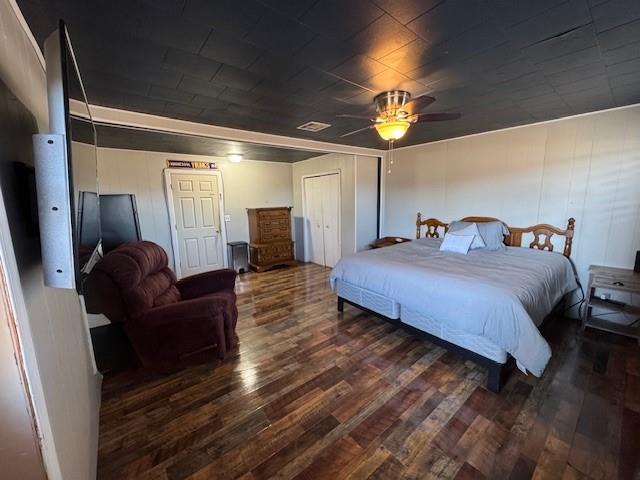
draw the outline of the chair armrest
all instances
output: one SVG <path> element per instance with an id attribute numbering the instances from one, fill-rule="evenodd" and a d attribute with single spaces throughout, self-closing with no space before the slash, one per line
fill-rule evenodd
<path id="1" fill-rule="evenodd" d="M 153 308 L 147 311 L 137 322 L 139 326 L 152 328 L 166 326 L 173 324 L 181 323 L 206 321 L 217 316 L 222 316 L 224 311 L 225 304 L 218 299 L 214 298 L 195 298 L 197 299 L 186 300 L 171 304 Z"/>
<path id="2" fill-rule="evenodd" d="M 194 275 L 182 279 L 175 284 L 184 299 L 193 299 L 210 293 L 214 293 L 221 290 L 233 290 L 235 286 L 235 280 L 237 275 L 235 271 L 231 269 L 222 269 Z"/>

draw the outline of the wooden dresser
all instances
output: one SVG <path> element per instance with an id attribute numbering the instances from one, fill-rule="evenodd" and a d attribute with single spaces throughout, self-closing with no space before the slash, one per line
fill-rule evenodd
<path id="1" fill-rule="evenodd" d="M 264 271 L 276 266 L 296 264 L 294 257 L 294 252 L 291 229 L 291 207 L 270 207 L 264 208 L 247 209 L 249 224 L 249 232 L 250 268 L 258 272 Z"/>

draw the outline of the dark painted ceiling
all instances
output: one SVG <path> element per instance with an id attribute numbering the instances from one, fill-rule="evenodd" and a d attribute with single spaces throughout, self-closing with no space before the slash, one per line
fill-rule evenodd
<path id="1" fill-rule="evenodd" d="M 205 137 L 109 125 L 97 124 L 96 129 L 97 145 L 101 147 L 183 154 L 206 156 L 223 157 L 231 153 L 242 154 L 245 159 L 288 163 L 292 163 L 319 156 L 329 152 L 315 152 L 242 142 L 224 140 Z M 83 143 L 93 144 L 93 134 L 87 122 L 74 118 L 72 122 L 72 128 L 73 140 Z"/>
<path id="2" fill-rule="evenodd" d="M 339 135 L 365 125 L 360 121 L 334 118 L 337 113 L 362 113 L 377 92 L 403 87 L 415 95 L 427 93 L 438 99 L 427 111 L 460 111 L 464 116 L 461 120 L 413 126 L 398 146 L 440 139 L 640 102 L 640 0 L 289 0 L 91 0 L 17 0 L 40 44 L 61 17 L 67 22 L 91 103 L 242 129 L 373 147 L 384 147 L 373 130 L 342 139 Z M 312 120 L 329 123 L 334 126 L 316 134 L 295 130 L 296 126 Z"/>

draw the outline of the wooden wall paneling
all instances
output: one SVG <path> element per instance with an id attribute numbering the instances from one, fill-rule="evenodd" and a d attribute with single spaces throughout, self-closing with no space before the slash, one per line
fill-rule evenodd
<path id="1" fill-rule="evenodd" d="M 607 232 L 607 239 L 605 257 L 605 264 L 624 265 L 629 260 L 628 252 L 638 250 L 639 238 L 625 233 L 635 232 L 640 216 L 640 155 L 640 111 L 632 110 L 626 110 L 625 115 L 624 127 L 625 137 L 619 144 L 620 153 L 616 170 L 614 205 L 611 214 L 610 226 Z M 627 263 L 628 267 L 632 267 L 634 263 Z"/>
<path id="2" fill-rule="evenodd" d="M 532 224 L 528 219 L 537 219 L 539 212 L 539 203 L 545 164 L 544 158 L 546 150 L 547 136 L 546 129 L 537 126 L 523 132 L 516 130 L 508 131 L 508 140 L 503 144 L 509 157 L 507 170 L 513 173 L 508 177 L 504 219 L 508 224 Z M 528 243 L 533 239 L 530 235 L 523 235 L 522 244 Z M 558 225 L 563 225 L 566 221 L 565 217 Z"/>
<path id="3" fill-rule="evenodd" d="M 394 195 L 388 195 L 384 198 L 385 210 L 396 211 L 399 215 L 385 215 L 384 230 L 380 232 L 382 237 L 389 232 L 396 232 L 389 235 L 400 235 L 397 230 L 401 224 L 409 218 L 408 205 L 415 209 L 418 204 L 427 202 L 429 194 L 433 191 L 432 186 L 439 182 L 430 183 L 429 178 L 423 184 L 418 185 L 416 179 L 416 172 L 418 164 L 423 164 L 425 170 L 429 170 L 432 165 L 439 163 L 433 156 L 431 148 L 424 148 L 415 162 L 404 163 L 404 155 L 408 155 L 409 149 L 402 153 L 394 152 L 394 167 L 391 174 L 388 173 L 388 160 L 384 161 L 381 173 L 383 180 L 387 185 L 391 183 L 394 187 Z M 407 205 L 406 210 L 401 207 Z"/>
<path id="4" fill-rule="evenodd" d="M 613 112 L 608 112 L 597 117 L 595 126 L 589 176 L 585 201 L 585 207 L 583 223 L 580 235 L 589 239 L 588 243 L 581 244 L 585 250 L 586 255 L 580 259 L 585 261 L 580 268 L 585 269 L 586 258 L 590 264 L 605 264 L 608 238 L 606 234 L 611 224 L 612 212 L 615 203 L 616 191 L 617 169 L 620 163 L 620 149 L 622 145 L 623 133 L 626 129 L 624 115 L 617 115 Z"/>
<path id="5" fill-rule="evenodd" d="M 540 190 L 538 214 L 536 219 L 537 223 L 547 223 L 553 225 L 562 225 L 574 214 L 565 215 L 570 194 L 570 186 L 572 182 L 573 166 L 573 153 L 575 146 L 575 137 L 578 126 L 576 122 L 564 122 L 551 129 L 547 129 L 543 173 Z M 561 251 L 565 240 L 555 236 L 551 238 L 555 251 Z"/>
<path id="6" fill-rule="evenodd" d="M 447 156 L 448 144 L 434 144 L 429 155 L 423 161 L 428 162 L 429 170 L 423 169 L 418 169 L 415 173 L 414 177 L 419 185 L 426 185 L 424 191 L 425 199 L 420 201 L 415 204 L 416 208 L 421 205 L 433 205 L 435 212 L 442 213 L 446 212 L 446 181 L 448 164 L 446 160 Z M 407 192 L 407 196 L 411 197 L 411 192 Z M 428 178 L 429 182 L 425 182 Z"/>
<path id="7" fill-rule="evenodd" d="M 145 160 L 146 178 L 144 192 L 146 202 L 151 205 L 147 207 L 146 214 L 146 221 L 149 234 L 154 236 L 148 238 L 155 239 L 159 239 L 158 243 L 166 250 L 171 257 L 171 264 L 175 265 L 172 248 L 171 237 L 171 227 L 168 216 L 168 207 L 164 185 L 164 169 L 166 165 L 164 162 L 159 162 L 157 158 L 150 156 Z M 157 187 L 162 185 L 162 189 Z"/>
<path id="8" fill-rule="evenodd" d="M 378 190 L 378 158 L 373 157 L 355 156 L 355 249 L 358 251 L 369 249 L 369 245 L 377 239 L 377 216 L 378 212 L 377 208 Z"/>
<path id="9" fill-rule="evenodd" d="M 576 233 L 573 244 L 572 258 L 581 277 L 587 279 L 588 262 L 583 261 L 583 250 L 581 246 L 584 241 L 588 247 L 588 238 L 583 237 L 583 224 L 589 180 L 591 172 L 591 157 L 595 128 L 595 117 L 587 116 L 576 120 L 577 125 L 573 155 L 573 167 L 571 176 L 568 180 L 569 198 L 566 208 L 566 215 L 572 215 L 576 220 Z"/>
<path id="10" fill-rule="evenodd" d="M 640 173 L 639 137 L 640 121 L 639 106 L 469 137 L 395 150 L 397 162 L 393 174 L 386 177 L 385 234 L 414 237 L 414 213 L 419 210 L 425 217 L 435 217 L 447 222 L 468 214 L 498 216 L 511 225 L 529 225 L 537 222 L 564 225 L 568 217 L 575 217 L 577 230 L 572 256 L 582 280 L 586 284 L 586 272 L 589 264 L 607 263 L 614 266 L 630 267 L 640 245 L 640 189 L 637 177 Z M 426 192 L 444 191 L 444 211 L 431 211 L 440 207 Z M 522 244 L 528 244 L 533 238 L 525 233 Z M 557 251 L 561 239 L 553 239 Z M 445 169 L 445 177 L 440 180 L 440 170 Z M 444 152 L 442 156 L 434 155 L 435 150 Z"/>

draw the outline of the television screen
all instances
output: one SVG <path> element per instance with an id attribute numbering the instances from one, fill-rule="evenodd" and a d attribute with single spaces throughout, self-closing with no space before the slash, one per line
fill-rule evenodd
<path id="1" fill-rule="evenodd" d="M 100 208 L 98 196 L 97 192 L 91 192 L 79 191 L 77 228 L 78 236 L 78 255 L 80 265 L 86 265 L 94 252 L 96 246 L 100 241 L 101 236 L 100 215 Z"/>
<path id="2" fill-rule="evenodd" d="M 131 241 L 141 240 L 139 221 L 135 198 L 134 194 L 100 194 L 100 201 L 101 222 L 102 238 L 102 249 L 105 254 L 122 244 Z"/>
<path id="3" fill-rule="evenodd" d="M 65 88 L 68 100 L 66 122 L 69 167 L 71 211 L 76 269 L 76 287 L 81 294 L 81 275 L 91 267 L 91 260 L 100 243 L 100 215 L 97 178 L 97 143 L 95 127 L 91 119 L 86 93 L 82 83 L 78 66 L 67 34 L 63 40 L 63 66 L 63 73 L 66 77 Z"/>

